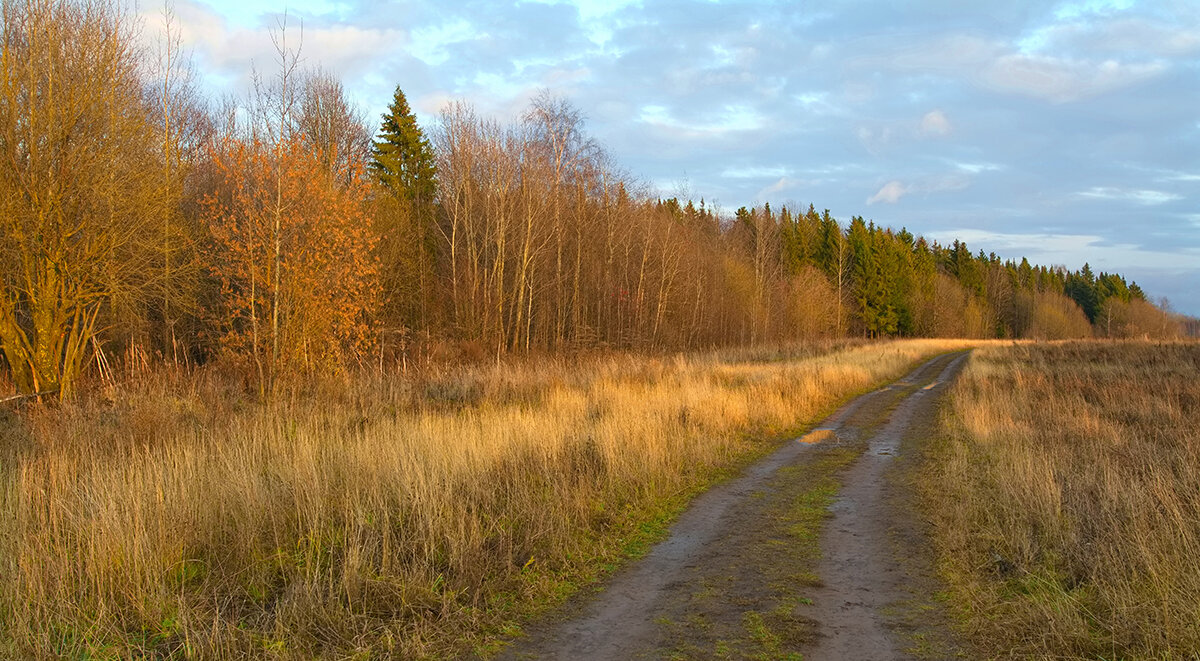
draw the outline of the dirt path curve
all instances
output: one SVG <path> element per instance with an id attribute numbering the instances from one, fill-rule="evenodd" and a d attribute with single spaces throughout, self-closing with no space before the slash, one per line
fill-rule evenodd
<path id="1" fill-rule="evenodd" d="M 965 352 L 933 358 L 894 383 L 852 400 L 821 423 L 800 442 L 790 442 L 737 477 L 698 496 L 673 525 L 668 536 L 642 558 L 614 575 L 597 595 L 580 595 L 555 620 L 536 625 L 500 659 L 767 658 L 841 659 L 900 659 L 900 646 L 888 630 L 880 609 L 905 599 L 903 571 L 896 571 L 881 478 L 913 418 L 931 415 L 934 396 L 963 363 Z M 838 491 L 838 475 L 843 485 L 830 521 L 824 510 Z M 827 528 L 817 548 L 818 533 L 825 522 Z"/>

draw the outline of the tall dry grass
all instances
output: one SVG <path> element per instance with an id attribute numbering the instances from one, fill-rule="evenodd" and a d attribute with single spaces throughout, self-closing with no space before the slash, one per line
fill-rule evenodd
<path id="1" fill-rule="evenodd" d="M 0 475 L 0 656 L 140 657 L 145 656 L 341 658 L 358 653 L 408 658 L 452 655 L 482 645 L 519 619 L 556 600 L 621 557 L 646 528 L 716 476 L 775 446 L 768 438 L 812 421 L 840 399 L 901 374 L 917 360 L 956 345 L 941 341 L 906 341 L 832 349 L 648 359 L 628 356 L 589 360 L 584 365 L 547 361 L 445 370 L 417 378 L 373 377 L 352 385 L 306 385 L 270 404 L 255 403 L 214 370 L 187 375 L 156 373 L 87 403 L 4 418 Z"/>
<path id="2" fill-rule="evenodd" d="M 1029 658 L 1188 659 L 1200 657 L 1200 343 L 1074 342 L 978 349 L 953 390 L 951 412 L 947 419 L 949 440 L 939 447 L 927 476 L 942 567 L 954 586 L 955 606 L 983 655 Z"/>

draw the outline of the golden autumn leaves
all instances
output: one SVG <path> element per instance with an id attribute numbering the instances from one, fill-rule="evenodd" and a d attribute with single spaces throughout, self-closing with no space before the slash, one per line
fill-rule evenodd
<path id="1" fill-rule="evenodd" d="M 218 189 L 202 201 L 202 218 L 212 237 L 208 263 L 213 276 L 220 280 L 223 302 L 219 309 L 221 346 L 235 356 L 251 358 L 261 370 L 334 369 L 363 350 L 370 340 L 369 318 L 378 299 L 378 267 L 373 255 L 374 242 L 364 210 L 369 185 L 362 168 L 354 165 L 346 177 L 338 177 L 320 161 L 316 151 L 299 135 L 287 138 L 273 148 L 258 140 L 231 138 L 218 143 L 211 154 L 220 182 Z"/>
<path id="2" fill-rule="evenodd" d="M 284 371 L 340 371 L 359 357 L 370 339 L 369 325 L 379 301 L 377 255 L 367 208 L 373 185 L 364 168 L 369 131 L 346 101 L 339 81 L 324 73 L 299 70 L 299 52 L 288 47 L 282 25 L 277 36 L 278 72 L 265 80 L 256 76 L 255 92 L 242 104 L 213 104 L 191 87 L 169 11 L 158 61 L 138 45 L 139 20 L 126 10 L 105 1 L 4 0 L 0 5 L 0 206 L 0 346 L 18 393 L 69 397 L 86 360 L 120 347 L 146 347 L 162 356 L 220 357 L 253 366 L 263 387 Z"/>

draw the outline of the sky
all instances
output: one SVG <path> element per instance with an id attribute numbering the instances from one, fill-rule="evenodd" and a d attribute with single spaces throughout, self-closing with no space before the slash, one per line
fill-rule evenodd
<path id="1" fill-rule="evenodd" d="M 1200 316 L 1200 1 L 1101 0 L 1055 2 L 928 0 L 897 2 L 569 0 L 484 1 L 174 0 L 176 22 L 205 88 L 215 93 L 245 94 L 252 67 L 270 73 L 274 54 L 270 32 L 287 10 L 290 43 L 300 43 L 305 64 L 338 74 L 355 104 L 377 119 L 399 84 L 428 132 L 435 127 L 440 109 L 451 100 L 469 101 L 481 115 L 514 121 L 542 89 L 565 97 L 585 115 L 588 131 L 630 175 L 664 194 L 703 198 L 726 212 L 762 202 L 828 209 L 842 221 L 856 215 L 946 243 L 957 239 L 1002 257 L 1124 274 L 1180 312 Z M 142 6 L 149 34 L 162 24 L 159 6 Z"/>

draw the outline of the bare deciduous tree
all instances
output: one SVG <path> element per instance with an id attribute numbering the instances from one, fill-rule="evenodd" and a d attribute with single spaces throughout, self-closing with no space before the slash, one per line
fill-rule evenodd
<path id="1" fill-rule="evenodd" d="M 0 57 L 0 270 L 0 341 L 18 389 L 25 393 L 53 391 L 69 397 L 104 307 L 118 297 L 135 297 L 134 289 L 145 285 L 146 273 L 152 270 L 153 253 L 147 244 L 168 200 L 160 175 L 160 137 L 147 118 L 143 92 L 143 55 L 135 46 L 133 19 L 114 4 L 100 1 L 6 0 L 0 6 L 2 53 Z"/>
<path id="2" fill-rule="evenodd" d="M 329 72 L 318 69 L 304 77 L 297 125 L 309 145 L 316 150 L 323 165 L 339 179 L 346 179 L 353 170 L 362 166 L 367 160 L 370 148 L 371 133 L 366 124 L 365 114 L 347 99 L 341 80 Z"/>

